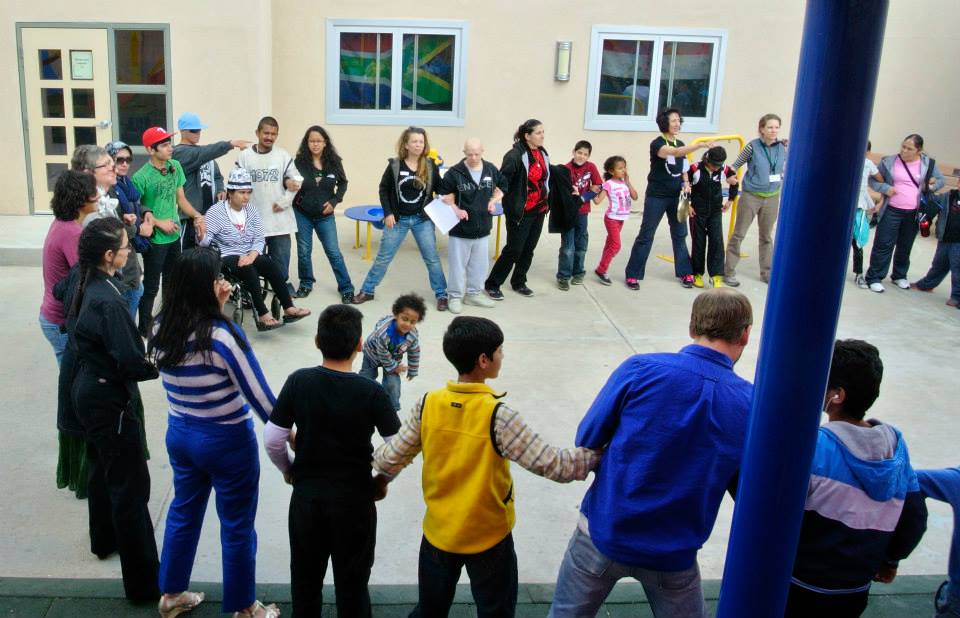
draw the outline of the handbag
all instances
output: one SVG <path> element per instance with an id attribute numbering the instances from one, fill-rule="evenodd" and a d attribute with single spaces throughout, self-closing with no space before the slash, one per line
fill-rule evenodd
<path id="1" fill-rule="evenodd" d="M 681 200 L 677 212 L 677 218 L 680 223 L 685 223 L 689 217 L 690 205 L 691 201 L 689 192 L 681 195 Z"/>
<path id="2" fill-rule="evenodd" d="M 929 190 L 929 182 L 932 176 L 932 171 L 936 164 L 935 159 L 930 158 L 925 176 L 922 185 L 914 178 L 909 168 L 898 153 L 898 158 L 903 166 L 912 182 L 919 189 L 919 199 L 916 214 L 917 223 L 920 224 L 923 220 L 929 221 L 939 213 L 939 208 L 936 203 L 934 192 Z"/>

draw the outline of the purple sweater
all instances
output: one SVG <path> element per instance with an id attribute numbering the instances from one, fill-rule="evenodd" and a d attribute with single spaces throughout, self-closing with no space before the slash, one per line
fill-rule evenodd
<path id="1" fill-rule="evenodd" d="M 42 271 L 44 286 L 43 298 L 39 314 L 45 319 L 61 326 L 65 323 L 65 312 L 62 303 L 53 297 L 53 287 L 61 280 L 66 277 L 71 267 L 78 262 L 78 246 L 82 228 L 80 224 L 75 221 L 66 221 L 55 219 L 51 224 L 44 242 L 42 253 Z"/>

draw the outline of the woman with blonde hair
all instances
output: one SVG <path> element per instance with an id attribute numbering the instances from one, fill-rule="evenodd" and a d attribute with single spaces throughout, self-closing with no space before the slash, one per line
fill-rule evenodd
<path id="1" fill-rule="evenodd" d="M 380 202 L 384 212 L 384 227 L 379 250 L 374 262 L 353 302 L 359 304 L 373 299 L 376 286 L 380 283 L 408 231 L 413 234 L 427 269 L 430 285 L 436 298 L 438 311 L 445 311 L 448 305 L 446 281 L 437 249 L 434 225 L 424 211 L 425 206 L 432 201 L 439 189 L 440 175 L 435 163 L 427 155 L 430 148 L 425 130 L 418 127 L 408 127 L 401 135 L 397 145 L 397 158 L 390 158 L 379 185 Z"/>

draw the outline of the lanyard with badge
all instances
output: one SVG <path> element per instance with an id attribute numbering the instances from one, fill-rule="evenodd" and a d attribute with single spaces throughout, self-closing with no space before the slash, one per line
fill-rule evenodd
<path id="1" fill-rule="evenodd" d="M 771 157 L 768 147 L 761 140 L 761 147 L 770 167 L 770 173 L 768 181 L 772 183 L 777 182 L 781 182 L 782 176 L 780 173 L 776 173 L 776 165 L 779 161 L 779 157 L 775 159 Z M 774 142 L 774 145 L 778 142 Z"/>
<path id="2" fill-rule="evenodd" d="M 680 172 L 674 173 L 670 166 L 676 164 L 676 159 L 674 155 L 668 155 L 665 160 L 665 167 L 668 174 L 673 177 L 679 177 L 683 173 L 682 168 Z M 675 149 L 678 148 L 679 140 L 671 142 L 666 134 L 661 134 L 662 138 L 664 139 L 665 143 Z"/>

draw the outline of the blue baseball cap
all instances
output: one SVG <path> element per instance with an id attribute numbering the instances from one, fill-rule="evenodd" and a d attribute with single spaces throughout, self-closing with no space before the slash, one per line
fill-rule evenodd
<path id="1" fill-rule="evenodd" d="M 193 131 L 208 128 L 208 125 L 204 124 L 196 114 L 191 112 L 183 113 L 178 120 L 177 127 L 180 131 L 186 130 Z"/>

